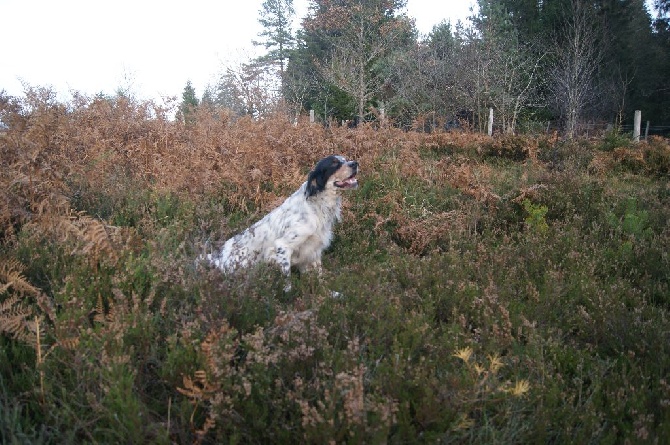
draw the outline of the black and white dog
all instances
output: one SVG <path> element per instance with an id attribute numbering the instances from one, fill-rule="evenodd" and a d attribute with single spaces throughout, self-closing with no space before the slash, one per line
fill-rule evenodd
<path id="1" fill-rule="evenodd" d="M 332 239 L 334 223 L 341 219 L 341 198 L 340 191 L 357 188 L 358 163 L 339 156 L 331 155 L 319 161 L 298 190 L 263 218 L 242 232 L 227 240 L 220 251 L 206 256 L 207 260 L 223 271 L 230 272 L 261 262 L 275 263 L 279 265 L 283 274 L 288 277 L 292 266 L 303 272 L 313 270 L 321 273 L 321 259 L 323 251 L 329 246 Z M 291 288 L 287 283 L 286 290 Z"/>

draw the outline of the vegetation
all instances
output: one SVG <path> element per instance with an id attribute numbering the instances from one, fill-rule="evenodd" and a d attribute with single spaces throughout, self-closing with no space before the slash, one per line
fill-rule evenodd
<path id="1" fill-rule="evenodd" d="M 290 107 L 294 116 L 313 110 L 323 123 L 370 122 L 389 117 L 396 125 L 409 129 L 417 119 L 425 120 L 427 128 L 450 128 L 464 126 L 484 132 L 491 107 L 494 111 L 495 131 L 509 134 L 555 130 L 571 138 L 583 135 L 595 127 L 602 131 L 609 125 L 620 131 L 631 132 L 634 110 L 641 110 L 645 121 L 651 121 L 651 134 L 666 134 L 670 120 L 670 98 L 667 86 L 670 69 L 670 31 L 667 0 L 656 0 L 650 12 L 644 0 L 608 1 L 553 0 L 539 1 L 513 0 L 478 0 L 475 12 L 463 23 L 440 22 L 428 35 L 419 35 L 411 18 L 404 13 L 407 0 L 310 0 L 308 13 L 295 33 L 288 25 L 293 12 L 291 0 L 267 0 L 259 12 L 264 31 L 260 35 L 268 53 L 258 59 L 224 73 L 217 85 L 211 86 L 217 105 L 259 117 L 267 108 L 255 92 L 259 81 L 272 101 Z"/>
<path id="2" fill-rule="evenodd" d="M 265 40 L 253 44 L 264 47 L 269 52 L 259 61 L 271 65 L 278 65 L 280 77 L 283 80 L 286 63 L 291 50 L 294 45 L 294 38 L 291 31 L 292 20 L 295 13 L 292 0 L 264 0 L 260 12 L 261 16 L 258 20 L 264 29 L 259 36 Z"/>
<path id="3" fill-rule="evenodd" d="M 195 93 L 195 90 L 190 81 L 188 81 L 182 94 L 182 101 L 179 109 L 177 113 L 177 118 L 189 124 L 193 123 L 194 118 L 193 114 L 193 109 L 200 105 Z M 207 102 L 205 99 L 203 102 Z"/>
<path id="4" fill-rule="evenodd" d="M 0 134 L 0 443 L 659 443 L 670 435 L 670 188 L 670 142 L 657 137 L 636 145 L 626 138 L 563 141 L 555 138 L 502 135 L 492 138 L 468 132 L 405 132 L 391 126 L 328 129 L 301 121 L 296 127 L 283 114 L 234 120 L 230 112 L 198 108 L 191 123 L 167 119 L 170 110 L 120 97 L 57 102 L 48 90 L 29 90 L 24 98 L 3 98 L 0 118 L 7 127 Z M 231 278 L 196 262 L 206 245 L 215 246 L 262 215 L 299 186 L 316 159 L 339 152 L 361 162 L 360 188 L 346 195 L 342 221 L 324 258 L 324 277 L 294 274 L 292 291 L 284 293 L 279 272 L 263 265 Z"/>

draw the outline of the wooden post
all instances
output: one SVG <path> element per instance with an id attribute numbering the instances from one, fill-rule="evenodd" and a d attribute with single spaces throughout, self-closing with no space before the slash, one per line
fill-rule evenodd
<path id="1" fill-rule="evenodd" d="M 312 108 L 310 111 L 310 122 L 312 125 L 315 121 L 315 112 Z"/>
<path id="2" fill-rule="evenodd" d="M 650 126 L 650 120 L 646 121 L 645 138 L 645 142 L 648 138 L 648 135 Z"/>
<path id="3" fill-rule="evenodd" d="M 639 110 L 635 110 L 634 117 L 634 121 L 633 138 L 635 142 L 639 142 L 640 138 L 641 122 L 641 111 Z"/>
<path id="4" fill-rule="evenodd" d="M 489 110 L 488 129 L 488 135 L 491 136 L 492 136 L 493 128 L 493 108 L 490 108 Z"/>

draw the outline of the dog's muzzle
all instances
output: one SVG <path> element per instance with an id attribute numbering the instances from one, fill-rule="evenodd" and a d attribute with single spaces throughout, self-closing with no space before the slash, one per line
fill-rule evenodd
<path id="1" fill-rule="evenodd" d="M 355 177 L 358 171 L 358 162 L 354 161 L 349 161 L 351 162 L 346 163 L 351 170 L 351 175 L 347 178 L 341 181 L 337 181 L 333 184 L 337 187 L 343 189 L 353 189 L 357 188 L 358 184 L 356 177 Z"/>

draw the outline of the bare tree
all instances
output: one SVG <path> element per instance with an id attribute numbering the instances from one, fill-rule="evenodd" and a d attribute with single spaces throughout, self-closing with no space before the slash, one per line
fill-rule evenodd
<path id="1" fill-rule="evenodd" d="M 283 78 L 283 83 L 282 94 L 287 104 L 290 114 L 294 115 L 296 120 L 303 110 L 303 105 L 310 96 L 313 90 L 317 90 L 320 79 L 314 70 L 306 70 L 297 68 L 293 65 L 289 64 Z"/>
<path id="2" fill-rule="evenodd" d="M 578 122 L 585 108 L 598 97 L 598 92 L 595 87 L 596 83 L 596 75 L 603 57 L 604 52 L 598 44 L 599 30 L 592 10 L 589 3 L 578 0 L 570 0 L 570 10 L 565 11 L 565 20 L 563 29 L 554 37 L 553 60 L 550 70 L 549 88 L 553 96 L 555 105 L 565 121 L 565 134 L 567 138 L 572 138 L 576 135 Z"/>
<path id="3" fill-rule="evenodd" d="M 478 113 L 480 125 L 485 123 L 489 108 L 495 108 L 497 119 L 505 133 L 515 133 L 521 112 L 531 106 L 539 106 L 538 86 L 541 82 L 539 74 L 544 53 L 531 43 L 523 43 L 509 13 L 501 3 L 490 0 L 479 0 L 479 14 L 471 17 L 472 27 L 460 27 L 459 30 L 465 42 L 463 54 L 464 69 L 470 72 L 469 78 L 464 72 L 459 77 L 459 86 L 469 94 L 475 109 Z"/>
<path id="4" fill-rule="evenodd" d="M 276 77 L 269 73 L 263 64 L 253 63 L 243 63 L 238 65 L 231 65 L 226 68 L 216 88 L 216 97 L 214 101 L 217 105 L 228 108 L 240 116 L 246 114 L 256 117 L 265 115 L 275 108 L 279 98 L 277 94 Z"/>
<path id="5" fill-rule="evenodd" d="M 501 48 L 493 54 L 493 72 L 489 73 L 491 81 L 490 96 L 491 103 L 496 110 L 505 133 L 515 133 L 520 113 L 529 105 L 535 105 L 537 101 L 535 93 L 540 64 L 545 54 L 534 52 L 529 46 L 520 44 L 517 39 L 507 42 L 506 48 Z"/>
<path id="6" fill-rule="evenodd" d="M 459 55 L 460 45 L 451 31 L 451 25 L 446 21 L 434 27 L 425 40 L 402 51 L 398 51 L 393 54 L 389 64 L 392 77 L 394 95 L 390 99 L 389 104 L 395 114 L 406 125 L 418 117 L 434 128 L 448 119 L 453 119 L 459 110 L 463 109 L 463 102 L 456 94 L 456 74 L 460 59 Z"/>

